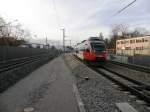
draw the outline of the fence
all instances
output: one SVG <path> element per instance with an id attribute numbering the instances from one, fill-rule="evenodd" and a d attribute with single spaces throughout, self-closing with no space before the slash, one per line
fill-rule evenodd
<path id="1" fill-rule="evenodd" d="M 114 61 L 116 61 L 124 63 L 136 64 L 137 65 L 146 66 L 150 67 L 150 49 L 135 49 L 125 50 L 121 50 L 109 49 L 108 52 L 108 59 Z"/>

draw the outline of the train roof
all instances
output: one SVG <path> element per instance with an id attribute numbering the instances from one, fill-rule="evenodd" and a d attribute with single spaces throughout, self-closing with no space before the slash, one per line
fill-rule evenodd
<path id="1" fill-rule="evenodd" d="M 84 40 L 80 43 L 83 43 L 87 40 Z"/>
<path id="2" fill-rule="evenodd" d="M 90 41 L 90 43 L 97 43 L 104 44 L 106 42 L 102 41 Z"/>
<path id="3" fill-rule="evenodd" d="M 91 37 L 87 39 L 90 41 L 104 41 L 98 37 Z"/>
<path id="4" fill-rule="evenodd" d="M 77 43 L 77 46 L 85 42 L 94 43 L 102 43 L 100 44 L 104 43 L 103 44 L 105 43 L 104 40 L 103 40 L 98 37 L 91 37 L 86 40 L 81 41 L 81 43 Z"/>

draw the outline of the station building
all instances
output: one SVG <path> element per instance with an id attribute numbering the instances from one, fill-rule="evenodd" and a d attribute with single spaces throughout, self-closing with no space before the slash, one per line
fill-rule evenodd
<path id="1" fill-rule="evenodd" d="M 150 57 L 150 35 L 145 35 L 147 36 L 140 37 L 132 38 L 117 40 L 116 43 L 116 54 L 125 55 L 131 55 L 129 56 L 138 55 L 149 55 Z"/>

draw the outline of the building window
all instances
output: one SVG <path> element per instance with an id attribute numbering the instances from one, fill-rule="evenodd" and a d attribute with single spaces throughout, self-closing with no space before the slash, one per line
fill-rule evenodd
<path id="1" fill-rule="evenodd" d="M 125 50 L 130 50 L 132 48 L 130 47 L 125 47 Z"/>
<path id="2" fill-rule="evenodd" d="M 122 42 L 121 40 L 121 44 L 124 44 L 123 40 Z"/>
<path id="3" fill-rule="evenodd" d="M 118 50 L 121 48 L 117 47 L 117 51 Z"/>
<path id="4" fill-rule="evenodd" d="M 139 42 L 141 43 L 142 41 L 140 38 Z"/>
<path id="5" fill-rule="evenodd" d="M 148 40 L 146 39 L 143 41 L 148 42 Z"/>
<path id="6" fill-rule="evenodd" d="M 137 38 L 136 43 L 140 43 L 142 41 L 138 39 Z"/>
<path id="7" fill-rule="evenodd" d="M 130 40 L 131 45 L 133 43 L 135 43 L 135 40 Z"/>
<path id="8" fill-rule="evenodd" d="M 139 47 L 136 47 L 136 50 L 143 50 L 143 46 Z"/>

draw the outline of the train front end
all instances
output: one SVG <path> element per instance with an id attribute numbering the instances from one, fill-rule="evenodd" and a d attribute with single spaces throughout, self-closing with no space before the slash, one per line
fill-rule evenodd
<path id="1" fill-rule="evenodd" d="M 106 62 L 107 60 L 107 53 L 105 44 L 102 42 L 91 42 L 91 52 L 95 57 L 94 56 L 94 61 L 101 62 Z"/>
<path id="2" fill-rule="evenodd" d="M 89 44 L 90 48 L 89 46 L 90 49 L 86 49 L 83 55 L 84 55 L 85 60 L 91 62 L 101 63 L 105 63 L 107 60 L 107 53 L 105 43 L 102 41 L 90 41 Z"/>

